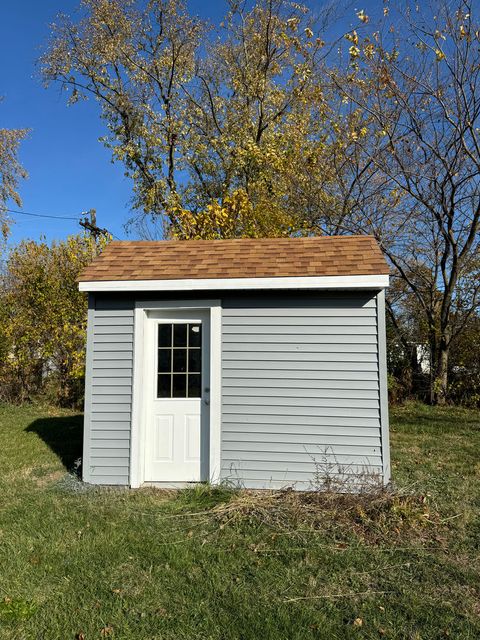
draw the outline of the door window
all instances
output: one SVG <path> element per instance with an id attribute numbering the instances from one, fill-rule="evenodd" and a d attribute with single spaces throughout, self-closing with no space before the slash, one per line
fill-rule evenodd
<path id="1" fill-rule="evenodd" d="M 201 398 L 201 362 L 202 358 L 201 349 L 202 328 L 201 323 L 159 323 L 158 328 L 157 381 L 157 398 Z"/>

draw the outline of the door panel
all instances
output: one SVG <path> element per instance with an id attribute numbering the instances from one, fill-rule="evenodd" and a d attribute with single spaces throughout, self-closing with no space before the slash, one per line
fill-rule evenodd
<path id="1" fill-rule="evenodd" d="M 197 415 L 185 415 L 185 461 L 200 461 L 200 435 L 199 420 Z"/>
<path id="2" fill-rule="evenodd" d="M 174 415 L 156 415 L 154 418 L 154 439 L 155 443 L 154 452 L 154 460 L 157 462 L 173 462 L 174 422 Z"/>
<path id="3" fill-rule="evenodd" d="M 149 395 L 146 420 L 145 480 L 151 482 L 196 482 L 206 479 L 208 447 L 209 414 L 208 405 L 209 383 L 209 314 L 205 312 L 177 312 L 169 311 L 148 319 L 146 338 L 146 347 L 151 356 L 147 365 L 147 391 Z"/>

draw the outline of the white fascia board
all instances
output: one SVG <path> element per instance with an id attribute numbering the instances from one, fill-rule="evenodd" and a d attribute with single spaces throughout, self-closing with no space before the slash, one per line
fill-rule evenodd
<path id="1" fill-rule="evenodd" d="M 353 275 L 351 276 L 313 276 L 291 277 L 245 278 L 197 279 L 145 280 L 86 281 L 79 283 L 79 291 L 98 292 L 166 291 L 197 291 L 220 290 L 261 290 L 284 289 L 383 289 L 389 286 L 389 275 Z"/>

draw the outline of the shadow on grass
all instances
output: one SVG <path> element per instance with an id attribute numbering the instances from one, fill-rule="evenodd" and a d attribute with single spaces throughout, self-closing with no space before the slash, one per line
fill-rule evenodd
<path id="1" fill-rule="evenodd" d="M 78 462 L 82 455 L 83 433 L 83 415 L 74 415 L 72 416 L 39 418 L 26 427 L 25 431 L 34 433 L 38 435 L 58 457 L 67 470 L 79 473 Z"/>

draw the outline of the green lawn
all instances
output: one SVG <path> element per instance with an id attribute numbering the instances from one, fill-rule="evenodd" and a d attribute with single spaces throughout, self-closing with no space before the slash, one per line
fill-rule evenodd
<path id="1" fill-rule="evenodd" d="M 89 489 L 68 474 L 80 452 L 82 416 L 40 407 L 0 407 L 0 639 L 64 640 L 80 639 L 247 640 L 383 638 L 412 639 L 480 638 L 480 418 L 478 412 L 450 408 L 439 410 L 413 405 L 395 410 L 392 419 L 393 470 L 397 494 L 362 498 L 326 496 L 250 496 L 225 489 L 174 492 Z"/>

